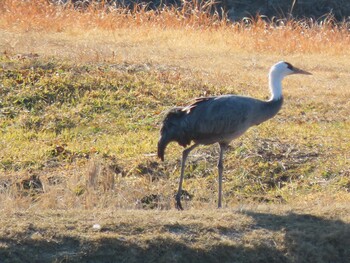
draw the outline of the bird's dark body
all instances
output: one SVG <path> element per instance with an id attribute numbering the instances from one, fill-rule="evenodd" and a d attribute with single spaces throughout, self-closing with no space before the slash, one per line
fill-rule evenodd
<path id="1" fill-rule="evenodd" d="M 225 144 L 229 144 L 233 139 L 238 137 L 244 133 L 249 127 L 256 125 L 273 117 L 280 109 L 283 103 L 283 99 L 278 100 L 264 101 L 248 97 L 228 95 L 223 96 L 199 98 L 189 105 L 184 107 L 177 107 L 170 110 L 165 117 L 161 130 L 161 136 L 158 145 L 158 156 L 164 161 L 164 152 L 167 144 L 173 141 L 178 142 L 181 146 L 185 147 L 193 142 L 206 145 L 216 143 Z"/>

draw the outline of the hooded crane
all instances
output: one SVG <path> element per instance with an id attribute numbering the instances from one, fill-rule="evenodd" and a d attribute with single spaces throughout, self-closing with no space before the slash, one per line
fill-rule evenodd
<path id="1" fill-rule="evenodd" d="M 168 112 L 162 124 L 158 146 L 158 156 L 163 162 L 166 147 L 170 142 L 175 141 L 180 145 L 184 147 L 189 146 L 193 140 L 194 144 L 184 150 L 182 155 L 181 170 L 178 191 L 176 197 L 176 209 L 183 210 L 181 200 L 182 186 L 186 160 L 190 152 L 200 145 L 207 145 L 218 143 L 220 148 L 218 164 L 219 183 L 218 188 L 218 207 L 221 208 L 222 204 L 222 186 L 223 164 L 223 155 L 230 142 L 234 139 L 240 136 L 250 127 L 261 123 L 275 116 L 281 108 L 283 103 L 282 88 L 282 81 L 284 77 L 294 74 L 299 74 L 312 75 L 309 72 L 293 67 L 290 63 L 281 61 L 271 67 L 269 74 L 269 85 L 271 93 L 271 97 L 269 101 L 264 101 L 249 97 L 229 95 L 196 98 L 192 104 L 184 107 L 175 107 Z"/>

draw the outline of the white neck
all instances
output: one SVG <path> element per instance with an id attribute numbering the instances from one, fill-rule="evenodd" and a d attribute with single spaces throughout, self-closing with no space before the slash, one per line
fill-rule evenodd
<path id="1" fill-rule="evenodd" d="M 284 76 L 283 76 L 280 74 L 276 74 L 276 73 L 272 71 L 269 75 L 269 85 L 271 93 L 271 100 L 280 100 L 282 97 L 282 80 Z"/>

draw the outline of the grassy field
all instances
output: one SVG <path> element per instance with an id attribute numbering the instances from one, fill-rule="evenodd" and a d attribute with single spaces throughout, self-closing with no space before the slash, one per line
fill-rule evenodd
<path id="1" fill-rule="evenodd" d="M 97 6 L 84 11 L 47 5 L 45 1 L 18 1 L 4 0 L 0 5 L 0 262 L 216 262 L 217 257 L 224 262 L 346 262 L 350 256 L 350 167 L 350 88 L 350 35 L 346 24 L 334 25 L 331 20 L 319 25 L 311 20 L 268 23 L 253 18 L 249 26 L 245 23 L 232 24 L 216 15 L 209 15 L 210 7 L 173 9 L 147 11 L 141 6 L 129 13 L 125 9 L 107 10 Z M 285 105 L 274 119 L 251 129 L 234 143 L 225 156 L 224 209 L 216 210 L 218 146 L 199 147 L 189 158 L 183 187 L 188 193 L 184 213 L 174 210 L 174 195 L 178 183 L 181 147 L 173 143 L 167 149 L 165 162 L 161 163 L 156 157 L 156 147 L 161 122 L 167 110 L 176 105 L 184 105 L 194 97 L 227 94 L 240 94 L 265 99 L 269 97 L 267 74 L 270 66 L 282 59 L 314 74 L 310 76 L 292 76 L 284 80 Z"/>

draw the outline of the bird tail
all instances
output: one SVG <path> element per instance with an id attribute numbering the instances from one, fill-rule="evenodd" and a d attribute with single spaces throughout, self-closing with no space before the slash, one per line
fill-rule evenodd
<path id="1" fill-rule="evenodd" d="M 165 150 L 167 146 L 170 142 L 168 138 L 165 136 L 161 136 L 158 142 L 158 156 L 163 162 L 164 160 Z"/>
<path id="2" fill-rule="evenodd" d="M 180 145 L 185 146 L 191 142 L 185 138 L 181 123 L 182 122 L 182 118 L 186 113 L 181 106 L 176 108 L 174 108 L 168 112 L 163 122 L 162 127 L 160 133 L 160 138 L 158 142 L 158 156 L 163 162 L 164 160 L 165 150 L 168 144 L 173 141 L 177 141 Z"/>

